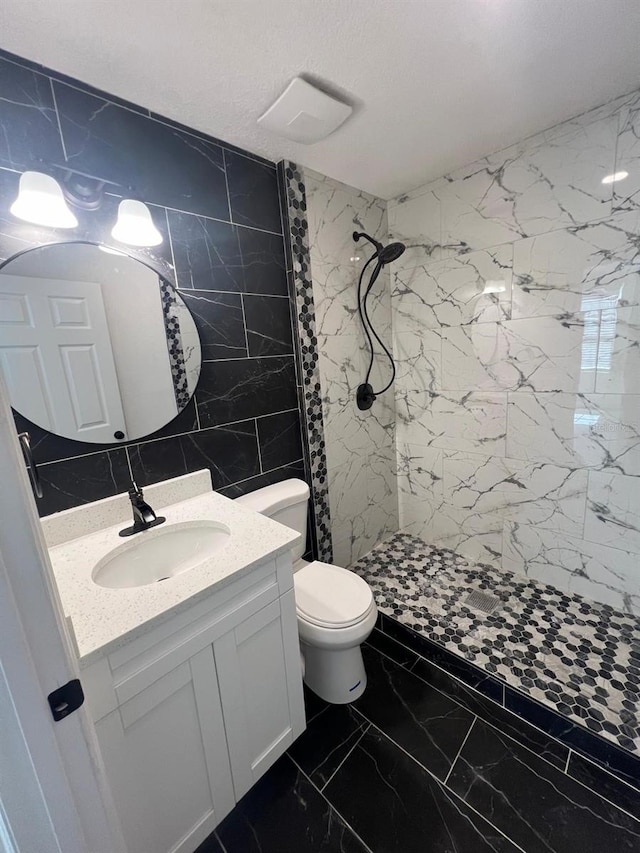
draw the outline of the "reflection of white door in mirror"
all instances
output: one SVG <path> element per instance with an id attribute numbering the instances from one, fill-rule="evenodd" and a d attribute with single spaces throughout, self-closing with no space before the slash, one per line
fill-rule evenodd
<path id="1" fill-rule="evenodd" d="M 12 405 L 32 421 L 52 432 L 82 441 L 113 442 L 115 432 L 127 433 L 100 283 L 93 282 L 48 280 L 2 274 L 0 278 L 0 362 L 9 388 Z"/>

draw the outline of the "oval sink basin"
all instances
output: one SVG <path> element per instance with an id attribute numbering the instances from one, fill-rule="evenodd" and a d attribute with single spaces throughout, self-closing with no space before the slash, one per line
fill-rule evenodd
<path id="1" fill-rule="evenodd" d="M 212 521 L 178 523 L 136 534 L 132 540 L 116 548 L 98 562 L 92 572 L 92 580 L 100 586 L 112 588 L 129 588 L 143 586 L 166 580 L 200 565 L 228 542 L 230 531 L 226 525 Z"/>

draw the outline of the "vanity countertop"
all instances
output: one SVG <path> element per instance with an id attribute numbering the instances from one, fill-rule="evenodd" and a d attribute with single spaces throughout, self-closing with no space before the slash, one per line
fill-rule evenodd
<path id="1" fill-rule="evenodd" d="M 119 531 L 131 521 L 121 522 L 72 538 L 50 547 L 49 553 L 65 616 L 70 618 L 80 661 L 83 665 L 146 632 L 164 619 L 191 606 L 217 589 L 246 574 L 259 563 L 287 552 L 299 539 L 297 532 L 251 511 L 212 490 L 166 506 L 153 504 L 156 514 L 166 516 L 166 523 L 127 539 L 119 538 Z M 114 549 L 139 537 L 150 537 L 169 525 L 204 520 L 213 520 L 227 526 L 230 531 L 229 540 L 200 565 L 158 583 L 128 588 L 109 588 L 100 586 L 92 580 L 92 572 L 97 563 Z"/>

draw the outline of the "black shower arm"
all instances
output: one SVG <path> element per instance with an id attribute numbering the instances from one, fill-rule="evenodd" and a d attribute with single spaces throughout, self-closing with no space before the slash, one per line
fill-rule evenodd
<path id="1" fill-rule="evenodd" d="M 352 235 L 354 241 L 358 241 L 362 236 L 368 241 L 375 247 L 377 252 L 378 252 L 383 248 L 381 243 L 373 238 L 369 235 L 364 232 L 358 232 L 354 231 Z"/>

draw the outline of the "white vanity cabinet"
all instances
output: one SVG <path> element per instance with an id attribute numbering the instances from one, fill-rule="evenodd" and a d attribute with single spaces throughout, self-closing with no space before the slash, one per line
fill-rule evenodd
<path id="1" fill-rule="evenodd" d="M 305 729 L 301 670 L 290 554 L 260 565 L 133 640 L 90 664 L 81 675 L 129 853 L 192 853 L 254 783 Z"/>

